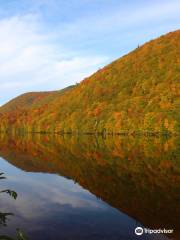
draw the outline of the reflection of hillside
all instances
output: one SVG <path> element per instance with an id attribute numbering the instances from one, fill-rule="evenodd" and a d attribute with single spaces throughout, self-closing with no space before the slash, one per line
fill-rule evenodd
<path id="1" fill-rule="evenodd" d="M 124 138 L 120 137 L 103 139 L 97 139 L 94 137 L 79 138 L 75 137 L 67 137 L 48 135 L 38 135 L 22 137 L 8 137 L 0 135 L 0 155 L 16 166 L 26 171 L 56 173 L 73 179 L 85 188 L 111 205 L 120 210 L 135 218 L 148 227 L 161 227 L 174 228 L 178 229 L 176 216 L 178 208 L 177 204 L 178 194 L 178 154 L 176 145 L 177 139 L 167 139 L 163 140 L 158 138 L 144 139 L 146 138 Z"/>

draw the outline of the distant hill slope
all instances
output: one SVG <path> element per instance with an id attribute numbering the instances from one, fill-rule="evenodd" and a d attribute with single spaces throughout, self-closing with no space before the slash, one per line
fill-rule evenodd
<path id="1" fill-rule="evenodd" d="M 20 111 L 23 109 L 27 109 L 30 108 L 37 103 L 41 102 L 43 99 L 52 94 L 52 92 L 29 92 L 31 93 L 26 93 L 21 95 L 16 98 L 11 100 L 0 108 L 1 112 L 5 113 L 10 112 L 21 110 Z"/>
<path id="2" fill-rule="evenodd" d="M 16 130 L 20 131 L 41 132 L 59 132 L 70 133 L 74 132 L 89 133 L 179 133 L 179 127 L 178 123 L 180 118 L 179 114 L 180 78 L 180 30 L 169 33 L 147 43 L 98 71 L 90 77 L 86 78 L 79 84 L 65 91 L 61 91 L 46 93 L 31 93 L 23 95 L 17 98 L 0 108 L 0 127 L 1 131 Z"/>

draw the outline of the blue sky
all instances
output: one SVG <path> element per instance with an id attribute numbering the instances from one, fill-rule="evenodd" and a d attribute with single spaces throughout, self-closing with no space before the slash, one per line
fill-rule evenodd
<path id="1" fill-rule="evenodd" d="M 180 1 L 178 0 L 118 0 L 12 0 L 0 0 L 0 105 L 22 93 L 30 91 L 43 91 L 60 89 L 80 81 L 85 77 L 91 74 L 98 69 L 132 50 L 138 45 L 157 37 L 163 34 L 180 28 Z"/>

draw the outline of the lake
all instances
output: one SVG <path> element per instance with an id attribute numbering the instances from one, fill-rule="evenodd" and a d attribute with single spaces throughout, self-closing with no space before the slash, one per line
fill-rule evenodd
<path id="1" fill-rule="evenodd" d="M 18 195 L 16 201 L 7 194 L 1 194 L 0 207 L 0 212 L 10 212 L 15 215 L 8 217 L 7 226 L 0 226 L 0 234 L 7 234 L 15 237 L 16 228 L 20 228 L 28 237 L 29 240 L 102 240 L 167 239 L 180 239 L 179 223 L 178 219 L 179 215 L 179 162 L 178 139 L 174 137 L 169 138 L 151 137 L 135 137 L 109 136 L 105 138 L 92 136 L 66 136 L 38 134 L 19 136 L 0 134 L 0 172 L 4 173 L 7 178 L 1 180 L 0 190 L 9 189 L 16 191 Z M 173 229 L 173 234 L 143 234 L 139 236 L 135 234 L 135 227 L 154 229 Z"/>

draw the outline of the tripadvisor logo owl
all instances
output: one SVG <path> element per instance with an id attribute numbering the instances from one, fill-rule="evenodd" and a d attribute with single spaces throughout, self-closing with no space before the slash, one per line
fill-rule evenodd
<path id="1" fill-rule="evenodd" d="M 172 229 L 164 229 L 166 228 L 162 229 L 153 229 L 138 227 L 135 228 L 135 233 L 136 235 L 149 234 L 172 234 L 174 230 Z"/>
<path id="2" fill-rule="evenodd" d="M 135 234 L 138 235 L 142 235 L 143 233 L 143 228 L 141 227 L 136 227 L 135 230 Z"/>

